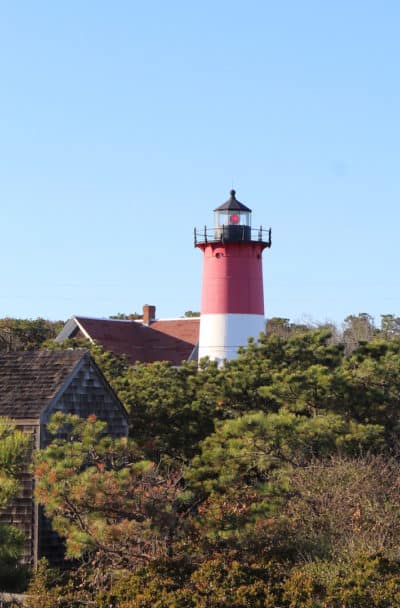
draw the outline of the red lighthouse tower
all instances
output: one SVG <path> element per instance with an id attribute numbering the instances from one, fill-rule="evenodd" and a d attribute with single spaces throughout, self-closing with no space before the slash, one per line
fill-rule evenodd
<path id="1" fill-rule="evenodd" d="M 200 326 L 199 351 L 199 359 L 206 356 L 219 362 L 236 357 L 239 346 L 246 345 L 249 337 L 257 337 L 265 328 L 262 265 L 262 251 L 271 246 L 271 230 L 251 229 L 251 210 L 236 199 L 235 191 L 231 190 L 229 200 L 214 210 L 214 228 L 210 229 L 206 227 L 200 231 L 195 229 L 195 246 L 203 251 L 203 275 Z"/>

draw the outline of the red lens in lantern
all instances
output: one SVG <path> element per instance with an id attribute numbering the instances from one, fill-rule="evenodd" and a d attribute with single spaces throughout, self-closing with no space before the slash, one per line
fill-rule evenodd
<path id="1" fill-rule="evenodd" d="M 238 215 L 235 214 L 230 216 L 230 223 L 233 224 L 239 224 L 240 219 L 239 215 Z"/>

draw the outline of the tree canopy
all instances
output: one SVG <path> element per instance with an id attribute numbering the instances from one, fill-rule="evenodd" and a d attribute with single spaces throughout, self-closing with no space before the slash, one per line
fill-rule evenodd
<path id="1" fill-rule="evenodd" d="M 11 523 L 12 518 L 8 516 L 11 503 L 17 497 L 20 490 L 19 475 L 27 463 L 28 454 L 31 439 L 29 435 L 17 430 L 12 422 L 5 419 L 0 419 L 0 509 L 5 516 L 0 524 L 0 589 L 9 589 L 18 588 L 24 580 L 24 569 L 20 568 L 19 563 L 22 554 L 24 535 L 18 528 Z"/>
<path id="2" fill-rule="evenodd" d="M 91 345 L 94 356 L 130 413 L 130 437 L 127 441 L 108 438 L 104 423 L 93 418 L 84 421 L 59 414 L 53 422 L 54 442 L 37 456 L 35 471 L 38 497 L 59 533 L 65 537 L 71 567 L 55 579 L 51 571 L 41 569 L 31 585 L 31 593 L 40 598 L 41 606 L 77 606 L 87 601 L 98 607 L 133 608 L 154 606 L 171 608 L 264 607 L 354 608 L 400 606 L 399 479 L 398 470 L 400 411 L 400 342 L 395 318 L 386 318 L 372 336 L 361 333 L 371 321 L 362 315 L 347 321 L 347 344 L 325 327 L 300 331 L 299 327 L 276 331 L 241 349 L 239 357 L 220 368 L 205 359 L 199 367 L 189 362 L 177 369 L 164 362 L 129 367 L 124 359 Z"/>
<path id="3" fill-rule="evenodd" d="M 4 318 L 0 320 L 0 352 L 8 352 L 18 350 L 31 350 L 40 348 L 46 340 L 54 339 L 63 326 L 63 322 L 59 321 L 53 322 L 42 318 L 32 319 L 24 319 Z"/>

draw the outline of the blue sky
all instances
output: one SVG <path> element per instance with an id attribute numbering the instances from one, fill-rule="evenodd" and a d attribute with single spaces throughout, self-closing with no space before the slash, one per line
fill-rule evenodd
<path id="1" fill-rule="evenodd" d="M 25 0 L 0 3 L 0 187 L 2 276 L 0 294 L 0 316 L 65 319 L 74 314 L 100 316 L 141 310 L 142 303 L 156 304 L 159 317 L 180 316 L 186 309 L 199 310 L 202 254 L 193 248 L 193 227 L 213 224 L 212 209 L 226 200 L 233 184 L 239 199 L 253 209 L 253 224 L 273 227 L 273 247 L 263 255 L 266 315 L 341 321 L 348 313 L 369 312 L 378 320 L 381 313 L 400 314 L 399 242 L 400 158 L 400 36 L 400 4 L 394 1 L 242 1 L 162 2 L 71 0 L 67 3 Z"/>

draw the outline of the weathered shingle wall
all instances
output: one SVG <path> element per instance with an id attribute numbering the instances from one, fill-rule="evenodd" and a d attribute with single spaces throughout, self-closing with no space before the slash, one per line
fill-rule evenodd
<path id="1" fill-rule="evenodd" d="M 52 437 L 45 431 L 45 426 L 53 414 L 58 410 L 85 418 L 93 414 L 98 418 L 107 422 L 108 426 L 108 433 L 116 437 L 128 436 L 128 422 L 126 413 L 118 399 L 101 374 L 91 358 L 87 357 L 80 364 L 62 395 L 44 411 L 41 418 L 42 422 L 42 428 L 41 447 L 47 446 Z"/>
<path id="2" fill-rule="evenodd" d="M 23 531 L 25 538 L 22 559 L 23 563 L 33 565 L 37 558 L 38 522 L 38 510 L 34 500 L 34 482 L 31 470 L 32 458 L 32 454 L 34 450 L 39 448 L 40 438 L 40 434 L 39 421 L 31 420 L 18 420 L 17 428 L 31 435 L 31 446 L 30 450 L 27 454 L 24 468 L 20 476 L 20 491 L 18 497 L 4 510 L 0 514 L 0 521 L 6 523 L 14 525 L 19 529 Z"/>

